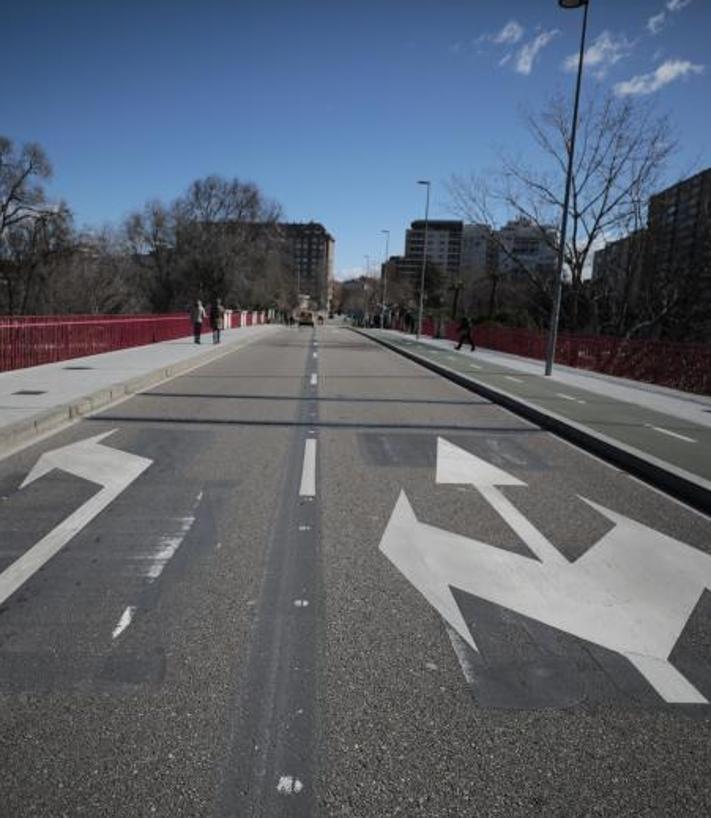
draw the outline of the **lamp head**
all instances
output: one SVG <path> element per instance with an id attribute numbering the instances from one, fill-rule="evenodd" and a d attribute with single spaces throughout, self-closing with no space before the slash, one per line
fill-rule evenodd
<path id="1" fill-rule="evenodd" d="M 423 185 L 427 185 L 429 186 L 431 184 L 430 181 L 426 180 L 419 180 L 418 179 L 417 184 Z"/>
<path id="2" fill-rule="evenodd" d="M 589 0 L 558 0 L 560 7 L 567 9 L 574 9 L 579 8 L 587 4 Z"/>

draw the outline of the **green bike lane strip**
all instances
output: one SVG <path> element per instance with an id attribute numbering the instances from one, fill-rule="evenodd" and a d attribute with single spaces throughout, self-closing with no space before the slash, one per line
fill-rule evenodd
<path id="1" fill-rule="evenodd" d="M 707 513 L 711 513 L 711 428 L 605 394 L 605 381 L 598 378 L 591 382 L 598 390 L 587 390 L 540 375 L 532 375 L 470 353 L 434 347 L 431 342 L 371 330 L 362 334 L 430 368 L 472 390 L 605 458 Z"/>

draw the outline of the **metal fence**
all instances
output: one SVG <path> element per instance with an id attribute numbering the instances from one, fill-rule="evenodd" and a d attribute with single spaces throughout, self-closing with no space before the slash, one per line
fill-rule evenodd
<path id="1" fill-rule="evenodd" d="M 684 391 L 711 395 L 711 345 L 635 339 L 628 340 L 607 336 L 583 336 L 561 333 L 557 340 L 555 362 L 559 364 L 660 385 Z M 477 345 L 490 349 L 536 359 L 545 360 L 547 333 L 526 329 L 483 324 L 474 327 L 474 335 Z M 447 322 L 440 326 L 440 335 L 454 341 L 458 339 L 457 322 Z M 432 319 L 424 319 L 423 334 L 434 336 L 437 326 Z"/>
<path id="2" fill-rule="evenodd" d="M 0 316 L 0 371 L 6 371 L 181 338 L 191 336 L 193 329 L 189 316 L 184 313 L 175 314 L 36 316 Z M 225 324 L 227 328 L 265 323 L 266 313 L 232 311 L 227 314 Z M 209 322 L 205 321 L 202 329 L 203 333 L 212 331 Z"/>

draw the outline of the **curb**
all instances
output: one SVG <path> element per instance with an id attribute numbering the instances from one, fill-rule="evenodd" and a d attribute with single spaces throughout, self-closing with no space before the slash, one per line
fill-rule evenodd
<path id="1" fill-rule="evenodd" d="M 210 349 L 195 357 L 163 366 L 139 376 L 104 387 L 70 402 L 36 413 L 32 417 L 11 423 L 0 429 L 0 457 L 4 457 L 27 444 L 34 439 L 54 431 L 80 418 L 159 383 L 220 358 L 244 346 L 246 342 L 237 342 L 218 350 Z"/>
<path id="2" fill-rule="evenodd" d="M 711 482 L 620 442 L 552 412 L 546 411 L 509 393 L 489 386 L 440 364 L 403 349 L 385 340 L 358 329 L 353 331 L 493 402 L 528 420 L 610 463 L 623 469 L 649 484 L 671 495 L 707 515 L 711 515 Z"/>

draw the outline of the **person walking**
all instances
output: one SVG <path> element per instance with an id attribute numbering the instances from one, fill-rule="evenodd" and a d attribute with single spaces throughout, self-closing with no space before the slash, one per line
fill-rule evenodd
<path id="1" fill-rule="evenodd" d="M 475 351 L 475 344 L 473 334 L 473 328 L 470 320 L 465 314 L 460 321 L 458 329 L 459 344 L 454 348 L 457 350 L 461 349 L 463 342 L 465 341 L 471 345 L 471 351 Z"/>
<path id="2" fill-rule="evenodd" d="M 197 345 L 201 343 L 202 324 L 206 316 L 206 312 L 200 299 L 197 299 L 191 310 L 191 318 L 193 325 L 194 337 L 194 341 Z"/>
<path id="3" fill-rule="evenodd" d="M 225 311 L 220 298 L 217 298 L 210 308 L 210 323 L 212 328 L 213 340 L 213 344 L 217 344 L 220 343 L 220 334 L 224 324 L 224 315 Z"/>

